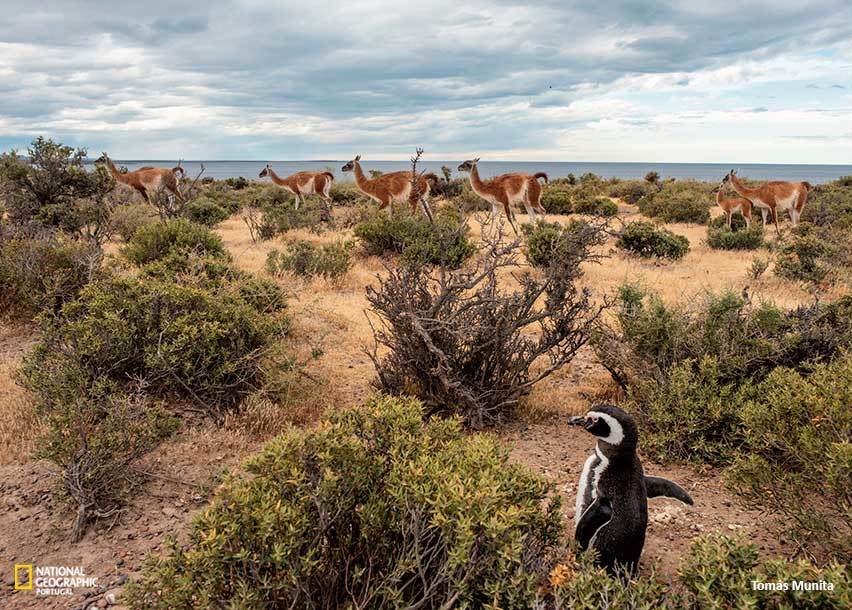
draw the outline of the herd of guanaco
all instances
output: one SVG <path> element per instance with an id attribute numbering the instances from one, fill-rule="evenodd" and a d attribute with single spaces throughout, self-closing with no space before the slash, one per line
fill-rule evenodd
<path id="1" fill-rule="evenodd" d="M 739 178 L 733 168 L 721 181 L 715 190 L 717 205 L 724 211 L 729 228 L 735 213 L 740 213 L 749 227 L 751 223 L 753 209 L 760 209 L 764 227 L 770 219 L 779 233 L 778 213 L 786 211 L 795 227 L 813 186 L 807 182 L 770 181 L 758 187 L 750 187 Z M 533 174 L 509 173 L 486 179 L 480 177 L 477 167 L 480 158 L 466 160 L 458 166 L 458 171 L 468 173 L 472 190 L 491 205 L 493 217 L 503 212 L 516 234 L 514 209 L 523 207 L 534 223 L 537 214 L 545 215 L 546 211 L 541 202 L 542 191 L 541 180 L 548 184 L 548 175 L 542 172 Z M 384 209 L 396 203 L 409 203 L 412 213 L 416 213 L 418 204 L 428 210 L 428 199 L 439 179 L 435 173 L 424 173 L 414 180 L 412 171 L 397 171 L 368 178 L 361 167 L 359 154 L 340 169 L 344 172 L 353 172 L 357 188 Z M 132 172 L 121 173 L 107 154 L 103 153 L 95 163 L 105 165 L 116 182 L 137 191 L 148 202 L 152 192 L 164 190 L 177 198 L 181 197 L 179 182 L 185 173 L 180 164 L 173 168 L 143 167 Z M 329 210 L 332 202 L 330 191 L 335 176 L 329 171 L 299 172 L 281 179 L 268 163 L 259 175 L 260 179 L 269 176 L 273 183 L 294 194 L 296 210 L 309 195 L 320 195 Z M 724 198 L 721 194 L 729 184 L 738 197 Z"/>

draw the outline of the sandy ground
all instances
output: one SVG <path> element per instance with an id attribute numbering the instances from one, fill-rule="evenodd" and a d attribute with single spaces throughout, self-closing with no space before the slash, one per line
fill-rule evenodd
<path id="1" fill-rule="evenodd" d="M 205 505 L 220 471 L 238 464 L 291 422 L 308 426 L 325 411 L 360 405 L 370 393 L 374 368 L 362 349 L 371 342 L 364 291 L 384 268 L 382 259 L 363 256 L 341 282 L 285 278 L 294 325 L 289 347 L 307 361 L 307 379 L 295 414 L 281 412 L 269 405 L 254 405 L 219 428 L 208 422 L 193 422 L 147 457 L 140 466 L 150 476 L 114 521 L 98 523 L 76 546 L 68 542 L 70 514 L 53 496 L 49 465 L 30 458 L 39 427 L 25 392 L 14 382 L 14 374 L 37 335 L 33 327 L 0 325 L 0 547 L 2 587 L 0 591 L 0 608 L 84 608 L 103 599 L 103 592 L 137 575 L 146 553 L 161 549 L 165 534 L 184 535 L 189 518 Z M 570 364 L 537 385 L 525 402 L 517 420 L 498 432 L 514 458 L 550 478 L 565 498 L 566 521 L 570 528 L 573 497 L 581 466 L 594 445 L 589 436 L 566 425 L 566 416 L 583 412 L 597 399 L 611 390 L 608 376 L 587 347 Z M 683 260 L 671 263 L 637 261 L 616 252 L 600 264 L 586 265 L 583 281 L 596 295 L 611 294 L 623 281 L 642 282 L 671 302 L 722 289 L 742 290 L 747 285 L 754 300 L 771 300 L 785 307 L 808 301 L 808 295 L 790 283 L 775 279 L 770 270 L 759 280 L 749 280 L 748 269 L 755 254 L 712 251 L 703 242 L 705 226 L 669 225 L 670 229 L 689 238 L 692 250 Z M 671 500 L 653 500 L 643 563 L 658 562 L 664 576 L 671 577 L 691 538 L 706 531 L 743 532 L 768 555 L 785 555 L 793 550 L 771 533 L 773 521 L 743 508 L 722 486 L 718 473 L 646 463 L 646 472 L 671 478 L 689 490 L 697 503 L 690 508 Z M 13 563 L 35 563 L 45 565 L 83 565 L 88 575 L 98 576 L 101 588 L 73 598 L 37 598 L 28 593 L 11 593 Z M 269 250 L 282 247 L 281 239 L 254 245 L 240 218 L 231 218 L 217 228 L 240 268 L 261 273 Z M 322 242 L 348 236 L 340 233 L 314 233 L 304 230 L 289 232 L 284 238 Z M 628 221 L 638 215 L 634 207 L 621 205 L 621 217 Z M 478 237 L 481 227 L 474 221 L 473 234 Z M 601 249 L 609 253 L 614 249 L 611 241 Z"/>

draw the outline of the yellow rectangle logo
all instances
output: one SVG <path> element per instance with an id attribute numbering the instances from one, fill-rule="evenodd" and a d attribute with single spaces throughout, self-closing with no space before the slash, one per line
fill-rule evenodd
<path id="1" fill-rule="evenodd" d="M 33 590 L 33 564 L 15 564 L 14 569 L 14 590 Z"/>

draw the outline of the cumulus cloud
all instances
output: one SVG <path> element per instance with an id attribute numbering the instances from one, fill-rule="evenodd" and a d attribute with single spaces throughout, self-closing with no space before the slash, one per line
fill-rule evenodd
<path id="1" fill-rule="evenodd" d="M 0 144 L 23 144 L 34 135 L 45 134 L 124 157 L 279 158 L 347 157 L 358 151 L 376 158 L 406 158 L 415 145 L 425 146 L 433 159 L 477 153 L 489 157 L 579 160 L 704 160 L 838 162 L 849 161 L 848 139 L 831 137 L 851 124 L 852 106 L 846 86 L 852 79 L 852 7 L 847 0 L 713 2 L 629 0 L 595 3 L 540 0 L 520 4 L 496 0 L 442 1 L 403 3 L 375 0 L 354 3 L 235 0 L 225 3 L 46 0 L 27 12 L 0 1 Z M 792 133 L 816 136 L 813 140 L 789 137 Z"/>

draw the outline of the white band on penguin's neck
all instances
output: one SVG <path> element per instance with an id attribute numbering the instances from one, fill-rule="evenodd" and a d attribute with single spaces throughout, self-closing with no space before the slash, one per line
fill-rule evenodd
<path id="1" fill-rule="evenodd" d="M 600 436 L 597 438 L 612 445 L 619 445 L 624 437 L 624 431 L 622 426 L 618 420 L 608 414 L 596 411 L 590 411 L 587 415 L 587 417 L 598 417 L 605 421 L 609 427 L 610 431 L 608 435 L 604 437 Z"/>

